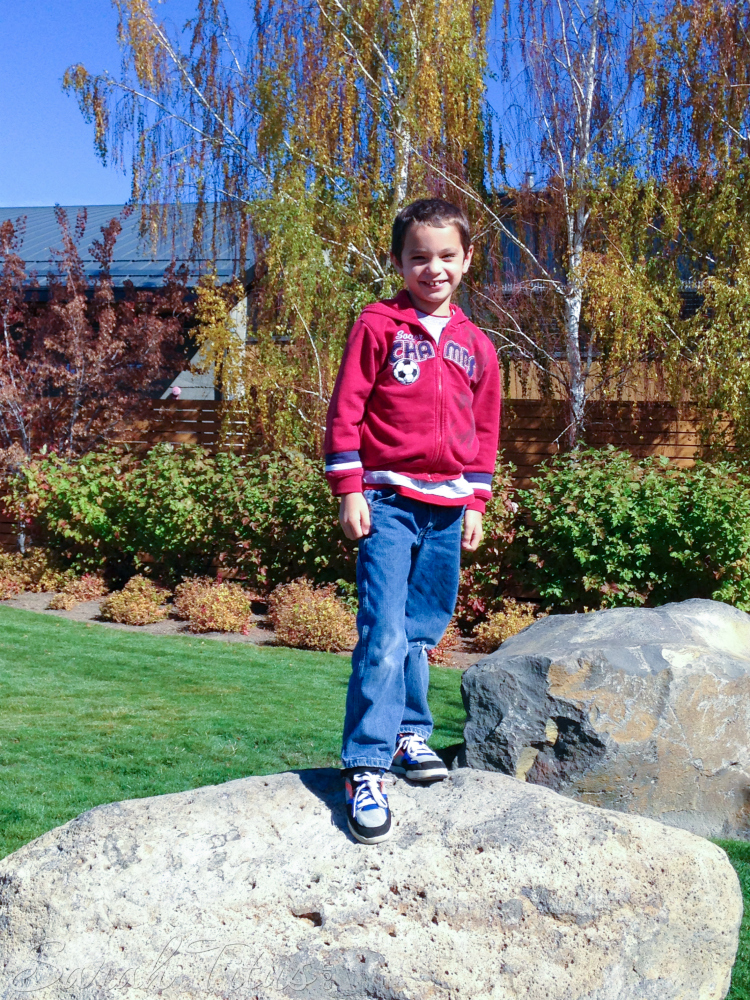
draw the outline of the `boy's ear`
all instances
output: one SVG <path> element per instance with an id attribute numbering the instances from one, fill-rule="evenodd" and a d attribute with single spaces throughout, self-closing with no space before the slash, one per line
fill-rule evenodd
<path id="1" fill-rule="evenodd" d="M 403 275 L 403 269 L 402 265 L 391 251 L 390 256 L 391 263 L 394 267 L 399 273 Z"/>
<path id="2" fill-rule="evenodd" d="M 462 268 L 462 273 L 466 274 L 471 263 L 473 255 L 475 245 L 471 244 L 465 253 L 465 257 Z"/>

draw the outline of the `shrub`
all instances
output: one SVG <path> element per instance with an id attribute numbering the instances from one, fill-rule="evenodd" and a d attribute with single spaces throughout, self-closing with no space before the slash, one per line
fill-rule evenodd
<path id="1" fill-rule="evenodd" d="M 700 463 L 689 469 L 673 468 L 666 458 L 639 460 L 610 448 L 576 453 L 557 459 L 519 495 L 526 510 L 526 526 L 520 531 L 526 550 L 527 579 L 541 597 L 558 608 L 576 609 L 630 605 L 655 605 L 695 597 L 712 598 L 750 610 L 750 476 L 738 466 L 727 462 L 714 464 Z"/>
<path id="2" fill-rule="evenodd" d="M 14 596 L 24 591 L 43 592 L 61 589 L 72 577 L 72 571 L 61 568 L 58 556 L 44 549 L 36 547 L 28 550 L 26 554 L 16 553 L 0 553 L 0 593 L 7 597 Z"/>
<path id="3" fill-rule="evenodd" d="M 427 652 L 428 661 L 432 664 L 445 664 L 450 662 L 451 654 L 461 647 L 462 641 L 461 633 L 454 621 L 451 621 L 438 644 Z"/>
<path id="4" fill-rule="evenodd" d="M 106 620 L 131 625 L 146 625 L 165 619 L 169 613 L 169 607 L 163 603 L 170 592 L 157 586 L 150 580 L 139 575 L 132 578 L 122 590 L 111 595 L 102 604 L 100 614 Z"/>
<path id="5" fill-rule="evenodd" d="M 108 592 L 106 584 L 100 577 L 90 574 L 84 574 L 81 578 L 72 580 L 65 584 L 61 592 L 55 595 L 51 600 L 48 607 L 53 610 L 70 610 L 78 604 L 104 597 Z"/>
<path id="6" fill-rule="evenodd" d="M 337 652 L 352 647 L 357 639 L 355 617 L 335 594 L 335 585 L 331 584 L 315 589 L 308 580 L 301 579 L 288 584 L 279 586 L 273 591 L 269 603 L 269 615 L 274 626 L 277 640 L 280 644 L 292 647 L 330 652 Z"/>
<path id="7" fill-rule="evenodd" d="M 73 578 L 73 570 L 64 567 L 58 554 L 47 549 L 39 547 L 31 547 L 21 558 L 22 571 L 25 581 L 25 589 L 36 593 L 58 590 Z"/>
<path id="8" fill-rule="evenodd" d="M 0 600 L 5 600 L 14 597 L 23 592 L 24 587 L 18 574 L 0 569 Z"/>
<path id="9" fill-rule="evenodd" d="M 306 574 L 320 581 L 355 580 L 355 549 L 344 538 L 337 524 L 337 502 L 331 496 L 320 465 L 292 452 L 243 455 L 227 452 L 212 455 L 198 447 L 158 445 L 142 456 L 108 447 L 75 460 L 64 460 L 55 455 L 37 456 L 22 466 L 18 474 L 8 478 L 6 506 L 15 514 L 33 518 L 35 535 L 65 555 L 69 562 L 86 571 L 105 566 L 109 575 L 123 578 L 148 561 L 160 577 L 176 580 L 189 574 L 205 574 L 214 566 L 239 569 L 255 587 L 268 588 Z"/>
<path id="10" fill-rule="evenodd" d="M 533 603 L 518 602 L 512 598 L 505 598 L 500 609 L 491 613 L 486 621 L 480 624 L 475 631 L 473 644 L 475 649 L 480 652 L 494 652 L 505 640 L 523 630 L 545 614 L 537 612 L 537 608 Z"/>
<path id="11" fill-rule="evenodd" d="M 196 578 L 185 582 L 176 588 L 174 608 L 178 618 L 189 620 L 190 632 L 199 633 L 214 631 L 246 634 L 253 623 L 253 616 L 249 597 L 239 584 L 215 581 L 204 578 Z"/>
<path id="12" fill-rule="evenodd" d="M 339 586 L 354 585 L 356 578 L 356 546 L 345 539 L 338 522 L 338 499 L 331 496 L 330 489 L 324 477 L 322 463 L 292 452 L 279 452 L 258 459 L 254 465 L 257 486 L 268 499 L 269 518 L 266 523 L 256 518 L 254 527 L 257 556 L 263 571 L 258 583 L 271 587 L 303 577 L 314 580 L 318 584 L 335 583 Z"/>
<path id="13" fill-rule="evenodd" d="M 212 577 L 192 577 L 185 580 L 175 588 L 172 612 L 177 619 L 189 621 L 196 604 L 208 589 L 216 585 L 216 580 Z"/>
<path id="14" fill-rule="evenodd" d="M 484 541 L 475 553 L 462 553 L 462 566 L 458 597 L 455 612 L 456 621 L 463 632 L 467 634 L 496 607 L 509 586 L 513 576 L 512 550 L 511 545 L 514 539 L 515 506 L 510 499 L 512 466 L 498 460 L 493 488 L 493 498 L 489 501 L 483 520 Z"/>

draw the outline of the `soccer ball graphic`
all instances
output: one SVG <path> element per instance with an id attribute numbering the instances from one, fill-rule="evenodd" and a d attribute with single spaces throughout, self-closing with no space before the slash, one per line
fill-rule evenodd
<path id="1" fill-rule="evenodd" d="M 409 385 L 415 382 L 419 378 L 420 372 L 419 364 L 412 360 L 407 360 L 401 359 L 393 366 L 393 376 L 403 385 Z"/>

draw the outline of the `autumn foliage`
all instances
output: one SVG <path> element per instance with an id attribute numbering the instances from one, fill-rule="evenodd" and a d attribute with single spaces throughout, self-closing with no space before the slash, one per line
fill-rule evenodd
<path id="1" fill-rule="evenodd" d="M 104 620 L 125 624 L 139 626 L 155 623 L 168 617 L 170 609 L 165 602 L 171 593 L 140 574 L 131 578 L 122 590 L 114 593 L 102 603 L 100 613 Z"/>
<path id="2" fill-rule="evenodd" d="M 194 633 L 217 632 L 238 633 L 247 634 L 254 622 L 254 618 L 249 597 L 240 584 L 206 578 L 196 577 L 185 581 L 175 589 L 174 612 L 177 618 L 189 621 L 189 630 Z"/>
<path id="3" fill-rule="evenodd" d="M 7 461 L 45 449 L 65 455 L 81 454 L 108 437 L 117 426 L 138 412 L 142 399 L 153 394 L 153 385 L 180 366 L 184 341 L 183 332 L 190 312 L 184 271 L 168 270 L 160 290 L 137 290 L 130 282 L 116 291 L 110 273 L 116 240 L 123 226 L 114 217 L 89 249 L 100 270 L 93 283 L 85 271 L 81 250 L 87 215 L 82 209 L 72 226 L 64 209 L 56 208 L 62 248 L 56 252 L 45 285 L 41 285 L 37 275 L 27 273 L 23 255 L 24 218 L 4 221 L 0 227 L 0 353 L 0 451 Z"/>
<path id="4" fill-rule="evenodd" d="M 85 574 L 81 577 L 69 580 L 63 587 L 51 600 L 48 606 L 49 610 L 70 610 L 81 603 L 96 600 L 107 595 L 108 591 L 107 585 L 101 577 L 93 574 Z"/>
<path id="5" fill-rule="evenodd" d="M 30 547 L 25 554 L 19 552 L 9 553 L 0 552 L 0 600 L 15 596 L 25 591 L 38 593 L 61 589 L 73 579 L 72 570 L 63 567 L 59 558 L 50 551 L 40 547 Z"/>
<path id="6" fill-rule="evenodd" d="M 300 579 L 276 588 L 271 595 L 269 603 L 269 616 L 274 626 L 277 642 L 285 646 L 329 652 L 339 652 L 353 647 L 357 640 L 355 617 L 335 594 L 335 585 L 316 587 L 308 580 Z"/>

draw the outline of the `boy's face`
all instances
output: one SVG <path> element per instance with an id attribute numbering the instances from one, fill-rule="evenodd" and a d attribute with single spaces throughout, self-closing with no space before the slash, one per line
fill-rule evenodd
<path id="1" fill-rule="evenodd" d="M 424 313 L 447 316 L 452 295 L 458 287 L 470 264 L 473 253 L 472 245 L 465 254 L 462 246 L 460 233 L 455 225 L 441 227 L 412 223 L 407 230 L 400 264 L 392 255 L 392 262 L 402 276 L 415 308 Z"/>

